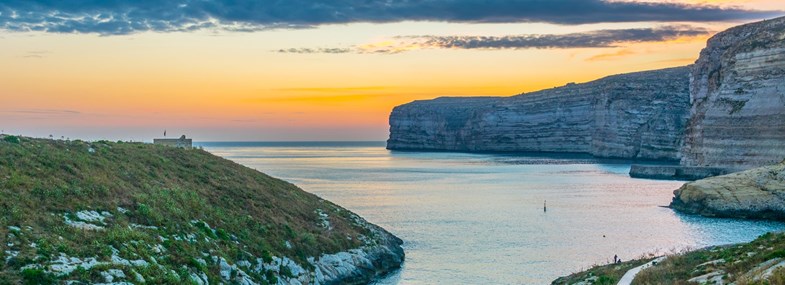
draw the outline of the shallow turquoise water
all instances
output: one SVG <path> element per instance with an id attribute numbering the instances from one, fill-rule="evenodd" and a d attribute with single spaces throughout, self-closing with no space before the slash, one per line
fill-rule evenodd
<path id="1" fill-rule="evenodd" d="M 406 261 L 402 270 L 378 282 L 382 284 L 546 284 L 556 278 L 612 259 L 615 254 L 625 260 L 647 253 L 667 253 L 692 248 L 748 241 L 767 231 L 785 230 L 784 223 L 705 218 L 678 214 L 662 206 L 670 203 L 672 192 L 683 182 L 634 179 L 627 177 L 630 165 L 622 161 L 600 161 L 588 158 L 552 158 L 525 156 L 482 154 L 396 152 L 386 150 L 383 143 L 244 143 L 203 143 L 206 150 L 290 182 L 353 211 L 405 240 Z M 547 212 L 543 212 L 543 203 L 547 200 Z"/>

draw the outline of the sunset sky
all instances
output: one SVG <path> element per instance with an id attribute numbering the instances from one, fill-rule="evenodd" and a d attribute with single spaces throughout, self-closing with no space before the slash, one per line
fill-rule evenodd
<path id="1" fill-rule="evenodd" d="M 285 1 L 218 0 L 133 1 L 40 1 L 10 0 L 0 2 L 0 131 L 27 136 L 149 141 L 167 131 L 170 136 L 186 134 L 198 141 L 379 140 L 387 139 L 389 113 L 394 106 L 416 100 L 447 96 L 507 96 L 577 82 L 583 82 L 614 74 L 692 64 L 711 35 L 734 25 L 785 15 L 785 0 L 713 1 L 481 0 L 397 0 Z"/>

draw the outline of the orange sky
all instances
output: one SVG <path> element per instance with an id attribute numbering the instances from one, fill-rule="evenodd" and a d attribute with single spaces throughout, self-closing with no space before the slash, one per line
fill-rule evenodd
<path id="1" fill-rule="evenodd" d="M 0 129 L 7 133 L 37 136 L 149 140 L 167 130 L 169 134 L 186 134 L 200 140 L 385 140 L 387 135 L 387 117 L 394 106 L 415 100 L 447 96 L 508 95 L 562 85 L 569 82 L 582 82 L 613 74 L 683 65 L 694 62 L 709 35 L 650 43 L 629 43 L 613 48 L 482 50 L 426 49 L 394 54 L 277 54 L 278 49 L 296 47 L 335 47 L 381 43 L 400 35 L 488 35 L 559 34 L 608 29 L 657 26 L 663 23 L 598 24 L 570 26 L 544 24 L 465 24 L 404 22 L 385 24 L 326 25 L 314 29 L 235 32 L 202 31 L 166 33 L 149 32 L 117 36 L 102 36 L 91 34 L 55 34 L 36 32 L 0 32 Z M 757 8 L 785 8 L 779 1 L 746 1 L 746 5 Z M 716 32 L 739 23 L 690 23 Z M 690 1 L 717 3 L 738 1 Z"/>

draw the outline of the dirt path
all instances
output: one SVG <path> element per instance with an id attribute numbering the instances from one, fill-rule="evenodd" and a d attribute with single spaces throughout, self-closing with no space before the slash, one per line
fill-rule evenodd
<path id="1" fill-rule="evenodd" d="M 618 283 L 618 285 L 630 285 L 637 274 L 644 269 L 645 269 L 654 265 L 655 264 L 660 262 L 666 258 L 663 256 L 655 259 L 645 264 L 631 269 L 626 272 L 623 276 Z"/>

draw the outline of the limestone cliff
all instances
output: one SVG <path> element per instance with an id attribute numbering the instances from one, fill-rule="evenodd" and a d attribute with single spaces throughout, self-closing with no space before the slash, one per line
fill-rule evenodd
<path id="1" fill-rule="evenodd" d="M 785 17 L 772 20 L 739 26 L 720 33 L 711 38 L 692 69 L 690 91 L 692 107 L 684 144 L 681 164 L 685 166 L 705 166 L 744 169 L 777 163 L 785 157 L 785 91 Z"/>
<path id="2" fill-rule="evenodd" d="M 675 196 L 671 204 L 671 208 L 688 213 L 709 216 L 747 218 L 762 218 L 781 219 L 785 218 L 785 162 L 777 165 L 763 167 L 721 176 L 712 177 L 684 184 L 680 189 L 674 191 Z"/>
<path id="3" fill-rule="evenodd" d="M 667 69 L 617 75 L 582 84 L 576 84 L 508 97 L 466 98 L 440 98 L 432 100 L 418 101 L 396 107 L 390 117 L 390 136 L 387 147 L 391 149 L 509 152 L 563 152 L 586 153 L 601 157 L 678 160 L 678 152 L 689 111 L 688 77 L 689 67 L 679 67 Z"/>

